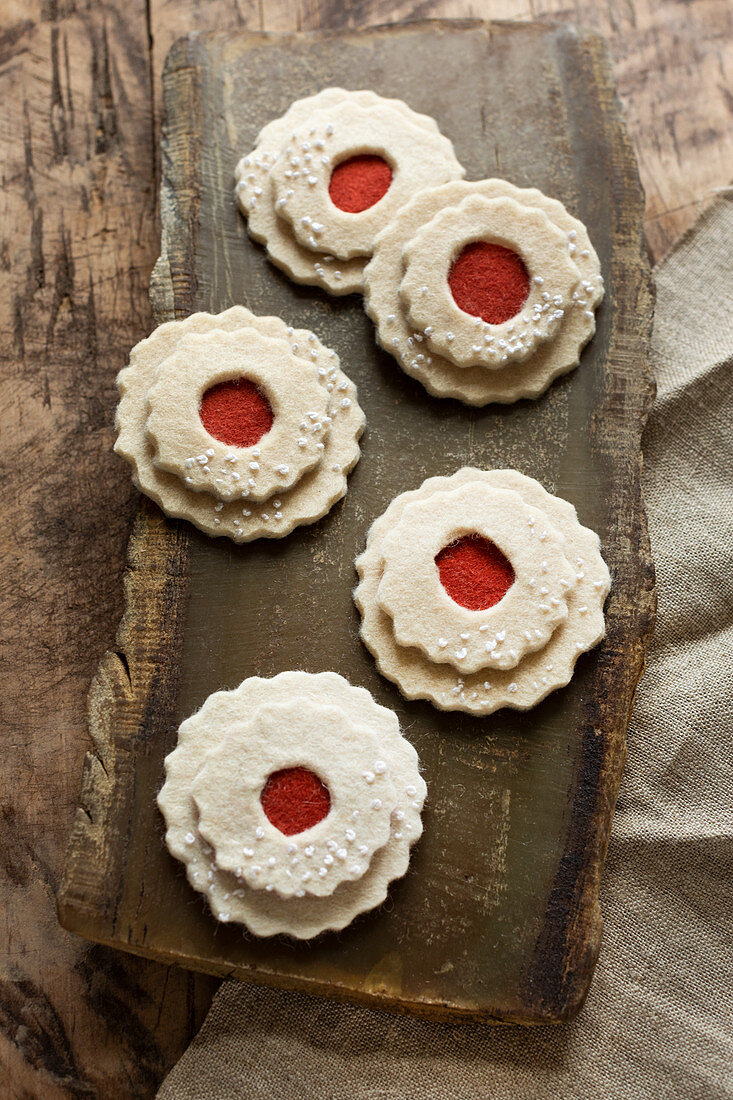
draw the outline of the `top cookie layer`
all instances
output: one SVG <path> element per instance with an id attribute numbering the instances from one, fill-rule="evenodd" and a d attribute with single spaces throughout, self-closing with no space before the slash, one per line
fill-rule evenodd
<path id="1" fill-rule="evenodd" d="M 406 245 L 402 255 L 405 272 L 399 291 L 410 324 L 425 333 L 429 348 L 459 367 L 482 366 L 495 369 L 524 361 L 543 343 L 553 338 L 580 282 L 580 273 L 568 254 L 565 236 L 541 209 L 525 206 L 509 197 L 489 199 L 475 193 L 441 211 Z M 489 324 L 465 312 L 455 301 L 449 285 L 450 268 L 465 246 L 480 240 L 507 247 L 519 256 L 529 272 L 530 292 L 517 315 L 500 324 Z"/>
<path id="2" fill-rule="evenodd" d="M 538 397 L 556 377 L 578 365 L 580 351 L 596 329 L 594 311 L 604 294 L 599 262 L 584 226 L 557 201 L 534 189 L 521 189 L 503 180 L 494 179 L 475 182 L 456 182 L 422 193 L 401 209 L 377 239 L 373 256 L 365 270 L 365 309 L 377 327 L 377 339 L 407 373 L 418 379 L 436 397 L 454 397 L 470 405 L 484 405 L 491 402 L 509 403 L 524 397 Z M 453 360 L 436 352 L 427 344 L 437 326 L 414 327 L 410 322 L 401 292 L 405 269 L 404 252 L 424 227 L 444 211 L 456 208 L 473 195 L 486 199 L 509 198 L 527 208 L 542 212 L 565 237 L 564 251 L 580 273 L 580 284 L 571 296 L 571 305 L 557 321 L 554 339 L 543 342 L 524 362 L 500 361 L 497 369 L 487 369 L 488 363 L 477 366 L 458 366 Z M 508 346 L 501 351 L 510 354 L 512 340 L 518 330 L 514 321 L 507 324 L 506 337 L 496 337 L 492 326 L 486 326 L 480 317 L 463 316 L 475 335 L 470 350 L 484 343 L 500 347 L 499 338 Z M 541 317 L 550 315 L 558 308 L 543 285 L 542 274 L 531 276 L 533 286 L 539 288 Z M 535 310 L 520 313 L 521 326 L 529 323 L 534 318 Z M 434 276 L 446 293 L 446 272 L 444 268 Z M 445 342 L 450 345 L 456 334 L 442 326 Z"/>
<path id="3" fill-rule="evenodd" d="M 271 174 L 276 211 L 290 223 L 294 237 L 306 248 L 327 252 L 340 259 L 371 255 L 375 236 L 387 225 L 394 214 L 420 190 L 458 178 L 463 173 L 449 141 L 439 133 L 421 129 L 388 102 L 362 108 L 348 100 L 329 109 L 314 112 L 292 136 L 276 161 Z M 336 166 L 349 158 L 368 153 L 382 157 L 392 169 L 392 181 L 385 195 L 378 202 L 357 214 L 336 208 L 329 195 L 329 181 Z"/>
<path id="4" fill-rule="evenodd" d="M 157 368 L 156 378 L 147 395 L 148 409 L 147 434 L 156 451 L 154 461 L 157 468 L 178 475 L 191 490 L 210 493 L 223 500 L 246 498 L 256 501 L 267 500 L 275 492 L 290 489 L 307 471 L 321 462 L 330 419 L 327 413 L 328 395 L 318 378 L 316 366 L 294 355 L 289 343 L 264 336 L 252 328 L 244 328 L 234 333 L 214 332 L 184 336 L 175 352 Z M 274 415 L 271 429 L 251 447 L 234 447 L 211 436 L 202 423 L 199 411 L 205 391 L 219 384 L 243 378 L 254 383 L 268 401 Z"/>
<path id="5" fill-rule="evenodd" d="M 377 597 L 380 606 L 392 619 L 395 639 L 399 645 L 418 647 L 432 662 L 449 663 L 468 674 L 486 668 L 512 669 L 528 654 L 545 646 L 557 625 L 567 617 L 566 593 L 575 577 L 563 551 L 562 539 L 549 522 L 523 501 L 517 492 L 474 481 L 406 504 L 400 519 L 381 541 L 382 571 Z M 515 579 L 501 601 L 484 610 L 470 610 L 452 600 L 441 583 L 435 559 L 443 548 L 465 534 L 483 536 L 498 547 L 511 564 Z"/>
<path id="6" fill-rule="evenodd" d="M 344 881 L 354 881 L 366 872 L 373 854 L 390 838 L 390 816 L 397 799 L 379 739 L 366 724 L 355 725 L 338 706 L 317 706 L 296 700 L 260 706 L 247 721 L 229 728 L 218 746 L 210 751 L 191 789 L 198 810 L 200 834 L 214 849 L 219 869 L 235 874 L 254 889 L 274 889 L 281 897 L 328 896 Z M 290 767 L 307 767 L 327 786 L 332 804 L 325 818 L 296 836 L 285 836 L 265 815 L 259 798 L 269 775 Z"/>

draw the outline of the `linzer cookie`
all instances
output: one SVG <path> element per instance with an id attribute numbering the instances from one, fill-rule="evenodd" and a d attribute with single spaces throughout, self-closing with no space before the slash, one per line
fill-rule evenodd
<path id="1" fill-rule="evenodd" d="M 381 98 L 373 92 L 328 88 L 316 95 L 293 103 L 283 117 L 268 124 L 259 134 L 255 149 L 239 161 L 236 170 L 236 195 L 251 236 L 265 245 L 271 260 L 297 282 L 317 285 L 337 295 L 361 291 L 363 267 L 371 254 L 375 237 L 406 202 L 422 189 L 459 179 L 465 174 L 448 139 L 441 134 L 434 120 L 411 110 L 403 101 Z"/>
<path id="2" fill-rule="evenodd" d="M 166 840 L 171 853 L 185 864 L 190 885 L 205 895 L 214 914 L 221 922 L 238 922 L 260 937 L 283 933 L 302 939 L 347 926 L 354 917 L 383 903 L 390 882 L 406 872 L 412 845 L 422 833 L 421 811 L 427 788 L 418 771 L 417 753 L 401 734 L 395 714 L 375 703 L 370 694 L 331 672 L 315 674 L 284 672 L 272 679 L 250 678 L 233 691 L 215 693 L 180 728 L 177 748 L 166 758 L 166 780 L 157 800 L 167 824 Z"/>
<path id="3" fill-rule="evenodd" d="M 473 182 L 456 181 L 419 194 L 400 210 L 375 241 L 373 255 L 364 272 L 365 308 L 376 325 L 378 342 L 434 396 L 456 398 L 468 404 L 510 403 L 524 397 L 538 397 L 555 378 L 578 365 L 581 351 L 595 331 L 595 310 L 604 295 L 599 262 L 584 226 L 559 203 L 535 189 L 520 189 L 500 179 Z"/>
<path id="4" fill-rule="evenodd" d="M 580 524 L 572 504 L 550 494 L 536 481 L 512 470 L 487 471 L 465 468 L 451 477 L 430 478 L 417 490 L 400 494 L 369 530 L 365 552 L 355 562 L 360 579 L 354 598 L 362 616 L 361 636 L 383 675 L 395 682 L 406 697 L 427 699 L 440 709 L 484 715 L 506 706 L 525 711 L 570 681 L 578 655 L 596 646 L 605 634 L 603 606 L 610 587 L 609 572 L 601 556 L 598 535 Z"/>
<path id="5" fill-rule="evenodd" d="M 135 483 L 169 515 L 187 519 L 208 534 L 244 542 L 260 537 L 282 537 L 299 525 L 319 520 L 346 491 L 346 477 L 358 460 L 364 417 L 358 404 L 355 387 L 340 369 L 338 357 L 307 330 L 294 330 L 278 317 L 259 318 L 243 307 L 235 307 L 217 316 L 203 313 L 163 325 L 133 349 L 129 365 L 119 375 L 118 437 L 115 449 L 132 464 Z"/>

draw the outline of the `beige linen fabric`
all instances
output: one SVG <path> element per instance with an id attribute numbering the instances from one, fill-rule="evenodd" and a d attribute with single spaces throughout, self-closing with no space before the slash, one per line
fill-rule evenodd
<path id="1" fill-rule="evenodd" d="M 733 653 L 733 474 L 733 279 L 733 190 L 717 201 L 656 271 L 658 298 L 654 340 L 658 398 L 646 432 L 644 486 L 658 577 L 659 619 L 629 734 L 629 756 L 614 824 L 603 888 L 604 942 L 588 1000 L 577 1019 L 567 1025 L 532 1029 L 439 1025 L 232 982 L 222 985 L 203 1028 L 159 1091 L 160 1100 L 482 1100 L 492 1097 L 516 1100 L 716 1100 L 733 1097 L 733 845 L 731 657 Z"/>

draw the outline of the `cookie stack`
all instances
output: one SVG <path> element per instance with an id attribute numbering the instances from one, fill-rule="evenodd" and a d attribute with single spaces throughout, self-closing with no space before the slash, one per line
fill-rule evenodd
<path id="1" fill-rule="evenodd" d="M 396 716 L 334 672 L 311 674 L 292 670 L 269 680 L 253 676 L 235 690 L 215 693 L 179 729 L 177 748 L 166 758 L 166 781 L 157 799 L 167 825 L 166 840 L 171 853 L 185 864 L 190 885 L 205 895 L 218 921 L 241 923 L 258 936 L 285 934 L 302 939 L 345 927 L 354 917 L 383 903 L 389 883 L 407 871 L 411 846 L 422 834 L 421 811 L 427 788 L 418 771 L 416 750 L 401 736 Z"/>
<path id="2" fill-rule="evenodd" d="M 605 633 L 603 605 L 611 585 L 608 570 L 601 556 L 598 535 L 580 524 L 572 504 L 548 493 L 538 482 L 513 470 L 486 471 L 466 467 L 453 476 L 429 478 L 418 490 L 399 495 L 370 529 L 365 550 L 356 563 L 360 579 L 354 597 L 362 616 L 361 636 L 384 676 L 396 683 L 406 697 L 427 699 L 440 709 L 485 715 L 505 706 L 525 711 L 570 681 L 578 655 L 599 643 Z"/>
<path id="3" fill-rule="evenodd" d="M 364 272 L 365 309 L 376 325 L 378 342 L 435 397 L 452 397 L 474 406 L 538 397 L 558 376 L 578 365 L 581 350 L 595 332 L 595 310 L 604 295 L 599 260 L 582 223 L 568 213 L 562 204 L 535 189 L 519 189 L 503 179 L 490 179 L 476 182 L 456 181 L 419 194 L 397 212 L 374 243 L 373 256 Z"/>
<path id="4" fill-rule="evenodd" d="M 434 119 L 417 113 L 401 101 L 378 96 L 373 92 L 329 88 L 292 104 L 283 116 L 267 124 L 258 135 L 255 149 L 242 158 L 236 168 L 236 194 L 251 236 L 265 245 L 270 259 L 296 282 L 317 285 L 338 296 L 361 290 L 364 265 L 371 255 L 376 236 L 404 204 L 421 190 L 462 178 L 465 173 L 456 158 L 450 141 L 441 134 Z"/>
<path id="5" fill-rule="evenodd" d="M 181 321 L 164 324 L 131 351 L 130 362 L 117 379 L 121 398 L 116 419 L 118 434 L 115 450 L 131 463 L 135 483 L 170 515 L 188 519 L 205 533 L 244 542 L 261 537 L 278 538 L 323 516 L 346 491 L 346 477 L 360 457 L 358 441 L 365 423 L 354 386 L 340 368 L 338 356 L 309 331 L 294 329 L 277 317 L 258 318 L 244 307 L 234 307 L 219 315 L 196 313 Z"/>

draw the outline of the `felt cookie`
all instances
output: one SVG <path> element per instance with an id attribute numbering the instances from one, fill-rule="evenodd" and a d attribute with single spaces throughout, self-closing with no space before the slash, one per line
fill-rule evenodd
<path id="1" fill-rule="evenodd" d="M 311 523 L 322 517 L 346 491 L 346 477 L 359 459 L 358 441 L 365 423 L 353 384 L 340 369 L 337 356 L 307 330 L 294 330 L 278 317 L 259 318 L 243 307 L 234 307 L 219 315 L 197 313 L 181 321 L 165 323 L 132 350 L 129 364 L 117 378 L 121 398 L 116 419 L 118 438 L 114 449 L 131 463 L 135 483 L 169 515 L 189 520 L 207 534 L 228 536 L 239 543 L 262 537 L 282 537 L 301 524 Z M 252 330 L 267 338 L 286 342 L 309 377 L 315 369 L 319 385 L 327 395 L 326 415 L 322 421 L 308 415 L 298 424 L 298 439 L 318 438 L 315 445 L 321 456 L 317 465 L 304 473 L 291 489 L 277 490 L 265 501 L 219 499 L 211 492 L 196 492 L 183 478 L 155 466 L 155 448 L 147 435 L 148 393 L 156 381 L 158 369 L 175 353 L 185 336 L 214 332 L 233 333 Z M 232 406 L 218 408 L 215 401 L 212 416 L 214 422 L 230 428 Z M 248 490 L 257 489 L 256 471 L 247 470 Z M 251 403 L 245 402 L 244 412 L 253 413 Z M 235 412 L 238 408 L 239 394 L 235 394 Z M 256 414 L 254 424 L 264 426 Z M 201 451 L 202 458 L 214 458 Z"/>
<path id="2" fill-rule="evenodd" d="M 400 733 L 396 716 L 335 673 L 284 672 L 270 680 L 252 676 L 235 690 L 214 693 L 179 729 L 177 748 L 166 758 L 166 780 L 157 800 L 166 822 L 166 842 L 173 856 L 185 864 L 190 885 L 205 895 L 217 920 L 239 922 L 257 936 L 282 933 L 306 940 L 328 929 L 338 930 L 385 899 L 389 883 L 406 872 L 411 848 L 422 832 L 421 811 L 427 788 L 418 771 L 416 752 Z"/>
<path id="3" fill-rule="evenodd" d="M 578 365 L 581 350 L 595 332 L 595 310 L 604 295 L 598 259 L 584 226 L 559 203 L 535 189 L 520 189 L 500 179 L 471 182 L 457 181 L 416 195 L 378 236 L 372 258 L 364 271 L 365 309 L 376 325 L 378 342 L 395 357 L 403 369 L 435 396 L 456 398 L 468 404 L 509 403 L 525 397 L 536 398 L 559 376 Z M 529 255 L 522 254 L 519 214 L 511 239 L 507 233 L 485 236 L 489 208 L 479 201 L 510 200 L 536 216 L 543 214 L 564 239 L 556 252 L 557 269 L 546 248 L 540 251 L 544 273 L 533 269 Z M 439 258 L 428 279 L 429 256 L 421 247 L 435 220 L 447 231 L 455 218 L 456 235 L 440 241 Z M 474 239 L 469 242 L 464 218 L 466 201 L 477 202 Z M 423 310 L 421 300 L 433 294 L 440 305 L 431 317 Z M 418 259 L 426 276 L 419 282 L 409 270 Z M 567 277 L 575 267 L 578 276 L 571 291 Z M 417 326 L 410 323 L 410 315 L 420 319 Z"/>
<path id="4" fill-rule="evenodd" d="M 420 190 L 460 178 L 462 171 L 449 141 L 443 135 L 415 126 L 403 112 L 386 103 L 363 108 L 348 100 L 332 107 L 312 113 L 304 124 L 292 134 L 273 167 L 271 175 L 276 212 L 290 223 L 295 238 L 304 247 L 328 252 L 340 260 L 371 255 L 375 235 L 388 224 L 393 215 Z M 340 166 L 365 155 L 381 161 L 385 167 L 385 190 L 378 200 L 365 208 L 357 211 L 342 183 L 335 196 L 338 201 L 344 201 L 347 209 L 340 209 L 334 199 L 333 174 Z"/>
<path id="5" fill-rule="evenodd" d="M 157 468 L 178 475 L 189 489 L 210 493 L 222 500 L 248 498 L 259 502 L 289 488 L 321 460 L 328 428 L 328 394 L 318 378 L 317 368 L 297 357 L 287 342 L 263 336 L 253 328 L 244 328 L 232 333 L 214 332 L 185 335 L 176 349 L 157 369 L 155 382 L 148 391 L 147 434 L 155 449 L 154 462 Z M 208 432 L 200 411 L 209 393 L 216 387 L 219 392 L 226 383 L 238 383 L 243 378 L 254 386 L 269 412 L 270 428 L 249 446 L 237 446 L 230 425 L 211 424 Z"/>
<path id="6" fill-rule="evenodd" d="M 401 494 L 371 526 L 365 551 L 355 562 L 360 580 L 354 595 L 362 617 L 361 637 L 384 676 L 396 683 L 406 697 L 427 699 L 440 709 L 485 715 L 505 706 L 526 711 L 570 681 L 578 655 L 598 644 L 605 632 L 603 606 L 610 587 L 609 572 L 601 556 L 598 535 L 580 524 L 572 504 L 548 493 L 537 481 L 512 470 L 487 471 L 465 468 L 451 477 L 428 478 L 418 490 Z M 542 548 L 558 535 L 565 564 L 547 554 L 541 558 L 537 572 L 529 576 L 494 546 L 481 549 L 481 532 L 469 531 L 470 519 L 456 533 L 459 539 L 436 554 L 433 569 L 455 603 L 477 615 L 472 626 L 469 614 L 468 628 L 445 637 L 446 645 L 480 649 L 481 612 L 475 605 L 494 598 L 491 610 L 498 610 L 520 575 L 525 591 L 536 592 L 550 615 L 554 600 L 564 601 L 568 612 L 538 649 L 533 644 L 542 640 L 533 630 L 549 633 L 541 627 L 527 627 L 525 654 L 510 668 L 490 664 L 476 671 L 457 671 L 456 663 L 430 659 L 423 635 L 420 644 L 402 645 L 395 636 L 395 623 L 379 597 L 385 569 L 384 546 L 396 551 L 389 538 L 414 505 L 441 507 L 443 499 L 462 488 L 468 497 L 486 488 L 497 493 L 515 494 L 523 502 L 528 541 Z M 489 635 L 487 656 L 505 645 L 509 639 L 503 630 Z M 428 616 L 435 614 L 427 599 L 436 589 L 435 576 L 430 587 L 421 589 Z M 412 544 L 413 530 L 409 542 L 401 542 L 405 553 Z M 561 589 L 564 596 L 551 595 Z M 541 604 L 535 609 L 544 614 Z"/>
<path id="7" fill-rule="evenodd" d="M 425 140 L 432 142 L 440 132 L 433 118 L 413 112 L 403 101 L 383 98 L 370 91 L 353 92 L 338 88 L 328 88 L 317 94 L 294 102 L 282 117 L 266 125 L 260 133 L 254 151 L 240 160 L 236 168 L 236 195 L 241 210 L 247 219 L 249 235 L 266 246 L 270 260 L 298 283 L 317 285 L 336 295 L 361 291 L 365 256 L 339 260 L 319 244 L 317 233 L 308 232 L 305 247 L 296 239 L 289 223 L 276 212 L 271 172 L 285 146 L 314 113 L 346 104 L 359 109 L 388 107 L 401 119 L 416 127 Z M 330 212 L 344 211 L 359 214 L 380 201 L 392 182 L 392 167 L 380 156 L 362 152 L 341 161 L 335 168 L 329 181 Z M 283 170 L 300 171 L 327 155 L 324 149 L 303 149 L 302 144 L 326 140 L 308 131 L 297 154 L 299 163 Z M 459 178 L 465 173 L 459 167 L 452 178 Z"/>

